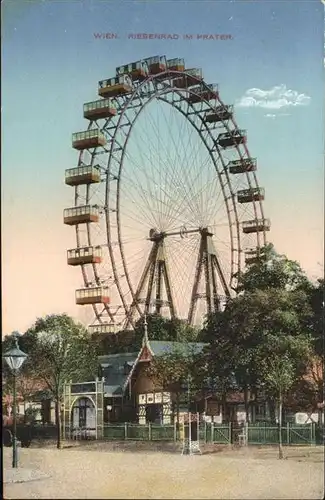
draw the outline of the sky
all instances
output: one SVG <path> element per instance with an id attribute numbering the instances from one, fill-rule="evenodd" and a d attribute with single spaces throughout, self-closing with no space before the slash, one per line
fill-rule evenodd
<path id="1" fill-rule="evenodd" d="M 67 312 L 80 321 L 88 321 L 88 311 L 75 305 L 74 290 L 82 285 L 81 272 L 66 265 L 66 250 L 75 246 L 74 233 L 62 220 L 63 208 L 73 206 L 73 192 L 64 183 L 64 171 L 77 165 L 78 156 L 71 146 L 71 133 L 88 128 L 82 115 L 82 103 L 95 100 L 98 80 L 113 77 L 117 66 L 158 54 L 184 58 L 193 67 L 202 67 L 206 81 L 218 83 L 223 102 L 235 104 L 236 122 L 248 132 L 248 146 L 252 156 L 258 158 L 258 181 L 267 190 L 263 209 L 273 225 L 269 237 L 278 251 L 299 262 L 312 280 L 323 274 L 324 101 L 324 6 L 319 0 L 283 1 L 134 1 L 113 0 L 37 1 L 3 0 L 2 5 L 2 227 L 2 336 L 18 329 L 22 333 L 40 316 L 51 313 Z M 174 39 L 132 39 L 128 36 L 135 33 L 174 34 Z M 225 40 L 196 38 L 198 34 L 230 35 Z M 95 37 L 107 33 L 114 33 L 113 39 Z M 193 34 L 192 40 L 183 39 L 184 34 Z"/>

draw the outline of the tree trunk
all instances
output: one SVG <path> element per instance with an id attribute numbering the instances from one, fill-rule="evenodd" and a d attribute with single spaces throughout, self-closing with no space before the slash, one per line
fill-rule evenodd
<path id="1" fill-rule="evenodd" d="M 244 388 L 244 404 L 245 410 L 246 422 L 249 422 L 249 412 L 248 395 L 248 389 L 246 385 Z"/>
<path id="2" fill-rule="evenodd" d="M 270 419 L 271 423 L 275 424 L 276 422 L 276 412 L 275 403 L 273 399 L 269 398 L 267 402 L 268 402 L 270 417 Z"/>
<path id="3" fill-rule="evenodd" d="M 180 432 L 179 415 L 179 404 L 180 396 L 179 392 L 176 392 L 176 440 L 178 441 L 180 436 Z"/>
<path id="4" fill-rule="evenodd" d="M 57 438 L 57 449 L 61 449 L 62 448 L 61 437 L 61 423 L 60 404 L 60 400 L 59 395 L 57 395 L 55 403 L 55 414 L 56 418 Z"/>
<path id="5" fill-rule="evenodd" d="M 26 402 L 25 397 L 23 402 L 24 408 L 24 414 L 23 421 L 25 425 L 27 421 L 26 408 Z"/>
<path id="6" fill-rule="evenodd" d="M 222 422 L 224 422 L 226 421 L 227 413 L 227 394 L 228 393 L 224 392 L 222 394 Z"/>
<path id="7" fill-rule="evenodd" d="M 279 395 L 279 414 L 278 418 L 279 432 L 279 459 L 283 459 L 282 437 L 282 409 L 283 405 L 282 398 L 282 393 L 280 388 Z"/>

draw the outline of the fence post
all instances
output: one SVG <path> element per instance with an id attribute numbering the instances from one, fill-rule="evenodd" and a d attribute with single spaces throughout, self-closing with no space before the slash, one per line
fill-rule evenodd
<path id="1" fill-rule="evenodd" d="M 211 443 L 215 442 L 214 441 L 214 422 L 212 418 L 211 425 Z"/>
<path id="2" fill-rule="evenodd" d="M 152 435 L 151 430 L 151 424 L 152 423 L 148 422 L 148 438 L 150 442 L 151 440 Z"/>
<path id="3" fill-rule="evenodd" d="M 127 434 L 127 422 L 125 422 L 124 427 L 124 437 L 126 441 L 128 437 Z"/>
<path id="4" fill-rule="evenodd" d="M 204 433 L 205 443 L 207 443 L 207 423 L 205 419 L 204 421 Z"/>
<path id="5" fill-rule="evenodd" d="M 174 419 L 174 442 L 178 441 L 177 440 L 177 423 Z"/>
<path id="6" fill-rule="evenodd" d="M 232 422 L 230 421 L 228 425 L 228 444 L 231 445 L 232 443 L 232 438 L 231 440 L 232 434 Z"/>

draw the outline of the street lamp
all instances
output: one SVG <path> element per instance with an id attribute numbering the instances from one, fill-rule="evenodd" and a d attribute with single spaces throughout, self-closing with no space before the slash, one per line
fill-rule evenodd
<path id="1" fill-rule="evenodd" d="M 187 394 L 188 400 L 188 446 L 187 453 L 191 455 L 192 453 L 192 447 L 191 440 L 192 442 L 191 423 L 191 388 L 190 386 L 191 382 L 191 378 L 190 374 L 188 374 L 187 382 L 187 386 L 188 392 Z"/>
<path id="2" fill-rule="evenodd" d="M 19 349 L 18 344 L 19 332 L 13 332 L 12 336 L 15 343 L 14 347 L 3 354 L 3 357 L 7 363 L 10 369 L 13 374 L 14 379 L 13 392 L 13 450 L 12 467 L 17 469 L 18 465 L 17 448 L 16 425 L 16 377 L 19 370 L 28 356 L 24 352 Z"/>

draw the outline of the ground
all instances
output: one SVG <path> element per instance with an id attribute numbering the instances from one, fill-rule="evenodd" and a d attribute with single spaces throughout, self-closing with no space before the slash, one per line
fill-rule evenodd
<path id="1" fill-rule="evenodd" d="M 285 448 L 286 460 L 278 460 L 276 448 L 259 448 L 253 447 L 234 450 L 227 447 L 206 448 L 201 456 L 181 456 L 178 449 L 173 446 L 148 449 L 147 445 L 102 443 L 80 443 L 79 445 L 56 450 L 53 444 L 38 446 L 34 444 L 30 449 L 19 449 L 19 463 L 20 467 L 48 475 L 48 478 L 15 484 L 4 484 L 4 499 L 63 499 L 142 499 L 146 498 L 167 499 L 195 498 L 210 499 L 318 499 L 324 498 L 324 447 Z M 3 458 L 4 468 L 10 470 L 12 449 L 4 448 Z"/>

